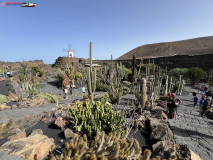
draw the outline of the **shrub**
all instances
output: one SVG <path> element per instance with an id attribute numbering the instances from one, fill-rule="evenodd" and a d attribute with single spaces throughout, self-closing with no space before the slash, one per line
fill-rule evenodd
<path id="1" fill-rule="evenodd" d="M 76 72 L 75 74 L 75 78 L 76 80 L 83 79 L 83 76 L 81 72 Z"/>
<path id="2" fill-rule="evenodd" d="M 44 72 L 41 68 L 36 66 L 32 66 L 31 68 L 31 72 L 35 73 L 36 75 L 37 73 L 39 77 L 43 77 L 44 76 Z"/>
<path id="3" fill-rule="evenodd" d="M 195 68 L 190 68 L 187 72 L 187 74 L 186 74 L 189 79 L 190 79 L 192 84 L 197 84 L 200 80 L 200 79 L 205 77 L 205 72 L 201 69 L 197 67 L 193 67 Z"/>
<path id="4" fill-rule="evenodd" d="M 64 79 L 64 72 L 60 70 L 62 69 L 57 69 L 55 73 L 55 76 L 54 77 L 56 78 L 56 82 L 58 86 L 62 86 L 62 82 Z"/>
<path id="5" fill-rule="evenodd" d="M 29 94 L 31 95 L 35 95 L 37 92 L 38 91 L 34 89 L 30 89 L 32 90 L 29 90 Z"/>
<path id="6" fill-rule="evenodd" d="M 96 80 L 96 91 L 106 91 L 105 86 L 100 80 Z"/>
<path id="7" fill-rule="evenodd" d="M 59 101 L 60 97 L 59 95 L 54 95 L 47 93 L 41 93 L 37 95 L 43 98 L 48 102 L 51 103 L 55 103 Z"/>
<path id="8" fill-rule="evenodd" d="M 6 103 L 9 99 L 7 96 L 0 94 L 0 105 L 2 103 Z"/>
<path id="9" fill-rule="evenodd" d="M 71 109 L 71 113 L 74 118 L 75 116 L 75 130 L 85 134 L 89 135 L 90 138 L 96 134 L 94 133 L 101 131 L 105 131 L 106 133 L 113 132 L 118 131 L 116 132 L 121 132 L 123 136 L 124 132 L 122 125 L 124 121 L 123 114 L 120 113 L 112 110 L 112 106 L 108 103 L 109 95 L 107 94 L 103 96 L 102 96 L 99 101 L 97 101 L 94 105 L 90 103 L 92 102 L 87 101 L 86 103 L 86 107 L 83 107 L 83 105 L 79 103 L 74 109 Z"/>
<path id="10" fill-rule="evenodd" d="M 169 76 L 172 76 L 178 79 L 180 75 L 183 75 L 185 78 L 189 69 L 185 68 L 176 68 L 169 71 Z"/>

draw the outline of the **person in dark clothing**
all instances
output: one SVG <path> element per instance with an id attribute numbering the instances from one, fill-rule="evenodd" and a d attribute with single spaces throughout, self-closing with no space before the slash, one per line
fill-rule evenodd
<path id="1" fill-rule="evenodd" d="M 169 119 L 173 119 L 175 115 L 175 111 L 176 107 L 175 101 L 176 100 L 172 99 L 168 102 L 167 103 L 167 108 L 169 112 L 169 116 L 168 117 Z"/>
<path id="2" fill-rule="evenodd" d="M 194 107 L 196 107 L 198 100 L 197 96 L 194 96 L 193 100 L 194 98 Z"/>
<path id="3" fill-rule="evenodd" d="M 205 112 L 206 110 L 207 112 L 208 106 L 209 104 L 210 106 L 211 98 L 209 97 L 207 97 L 205 101 L 203 103 L 203 108 L 202 106 L 203 110 L 201 114 L 201 116 L 203 116 Z"/>

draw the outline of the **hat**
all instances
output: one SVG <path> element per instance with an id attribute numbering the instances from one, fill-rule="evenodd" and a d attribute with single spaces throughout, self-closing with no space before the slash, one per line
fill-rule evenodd
<path id="1" fill-rule="evenodd" d="M 171 93 L 168 93 L 169 98 L 171 95 Z"/>
<path id="2" fill-rule="evenodd" d="M 208 97 L 205 99 L 210 100 L 211 100 L 211 97 Z"/>
<path id="3" fill-rule="evenodd" d="M 175 93 L 172 93 L 171 96 L 174 97 L 175 97 Z"/>

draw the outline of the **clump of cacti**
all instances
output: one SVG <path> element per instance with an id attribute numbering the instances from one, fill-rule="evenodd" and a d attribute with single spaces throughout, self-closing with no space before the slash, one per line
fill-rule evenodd
<path id="1" fill-rule="evenodd" d="M 54 155 L 54 148 L 51 155 L 52 160 L 57 159 L 57 160 L 61 159 L 65 160 L 74 159 L 96 160 L 94 159 L 112 160 L 119 159 L 125 160 L 141 159 L 142 157 L 141 155 L 142 151 L 137 140 L 133 139 L 133 140 L 122 139 L 121 137 L 121 133 L 119 132 L 112 132 L 108 134 L 106 134 L 103 132 L 97 132 L 97 133 L 93 140 L 89 143 L 85 134 L 81 137 L 76 135 L 73 139 L 71 139 L 70 143 L 66 143 L 62 154 L 59 156 Z"/>
<path id="2" fill-rule="evenodd" d="M 53 95 L 49 93 L 44 93 L 46 92 L 38 94 L 38 96 L 44 98 L 47 102 L 52 103 L 57 103 L 59 101 L 60 97 L 59 95 Z"/>
<path id="3" fill-rule="evenodd" d="M 125 138 L 121 138 L 121 133 L 119 132 L 111 132 L 108 134 L 103 133 L 105 132 L 97 132 L 95 137 L 94 138 L 94 139 L 89 142 L 85 133 L 82 138 L 82 136 L 75 135 L 70 141 L 65 143 L 65 147 L 60 155 L 56 155 L 56 150 L 54 146 L 52 146 L 52 150 L 50 155 L 51 159 L 52 160 L 71 160 L 69 159 L 78 160 L 131 160 L 158 160 L 162 159 L 158 156 L 154 158 L 151 158 L 152 153 L 150 150 L 146 149 L 142 155 L 142 150 L 140 146 L 138 141 L 136 139 L 132 139 L 128 140 Z M 176 155 L 172 155 L 169 159 L 173 160 L 177 160 L 177 156 Z"/>
<path id="4" fill-rule="evenodd" d="M 0 122 L 0 140 L 7 137 L 11 135 L 12 133 L 13 132 L 9 131 L 13 123 L 13 120 L 12 119 L 10 120 L 9 121 L 4 127 L 2 122 L 1 124 Z"/>
<path id="5" fill-rule="evenodd" d="M 124 121 L 124 115 L 121 113 L 112 110 L 112 107 L 108 102 L 109 95 L 107 94 L 103 96 L 102 96 L 99 101 L 98 100 L 95 104 L 88 101 L 86 102 L 86 106 L 84 107 L 81 103 L 77 104 L 77 106 L 70 110 L 72 115 L 75 119 L 75 130 L 82 133 L 86 133 L 90 138 L 98 131 L 104 131 L 108 133 L 108 132 L 115 131 L 120 131 L 123 135 L 125 131 L 122 125 Z"/>

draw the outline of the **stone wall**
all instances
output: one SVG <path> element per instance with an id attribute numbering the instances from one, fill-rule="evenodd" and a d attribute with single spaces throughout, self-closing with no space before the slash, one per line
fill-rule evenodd
<path id="1" fill-rule="evenodd" d="M 148 59 L 144 59 L 143 58 L 142 63 L 146 64 L 149 63 L 149 59 L 151 63 L 152 63 L 154 59 L 154 63 L 158 65 L 162 68 L 166 68 L 170 70 L 170 69 L 177 68 L 185 68 L 198 67 L 204 69 L 204 70 L 213 69 L 213 54 L 207 54 L 203 55 L 178 55 L 166 57 L 152 58 Z M 73 63 L 78 66 L 80 58 L 73 58 L 63 57 L 59 57 L 53 65 L 53 67 L 60 68 L 65 68 L 67 63 Z M 111 60 L 95 60 L 94 59 L 93 64 L 106 65 L 111 65 Z M 113 60 L 113 62 L 118 62 L 118 63 L 122 62 L 125 66 L 130 67 L 131 67 L 132 58 L 127 60 Z M 138 65 L 139 64 L 141 63 L 141 59 L 136 59 Z M 86 63 L 90 63 L 88 59 L 84 59 L 85 64 Z"/>

